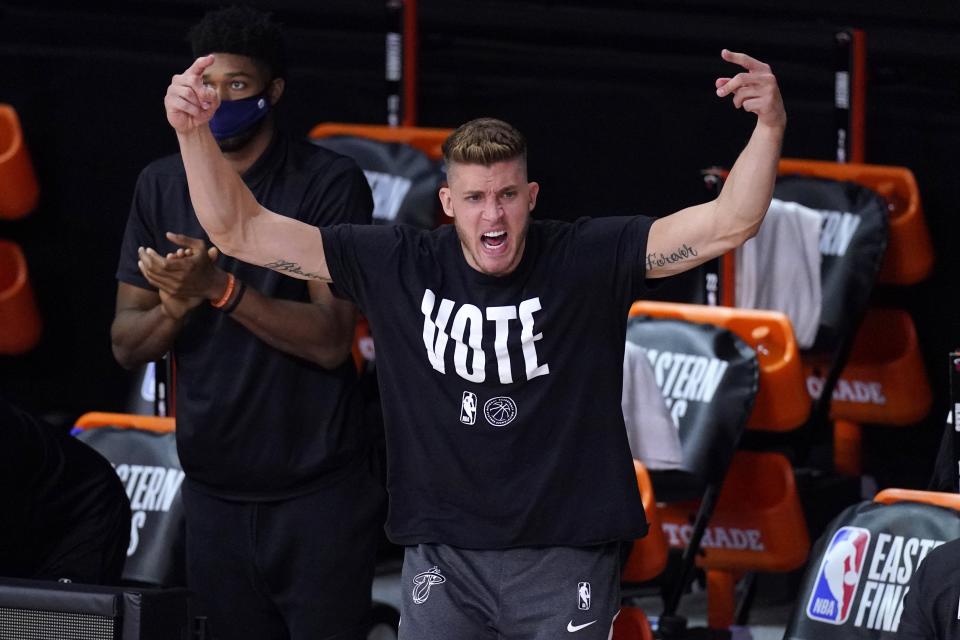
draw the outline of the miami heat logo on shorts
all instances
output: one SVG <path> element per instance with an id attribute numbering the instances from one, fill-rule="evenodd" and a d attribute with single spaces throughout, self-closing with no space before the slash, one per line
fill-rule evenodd
<path id="1" fill-rule="evenodd" d="M 857 527 L 843 526 L 835 533 L 824 555 L 806 610 L 808 618 L 821 622 L 837 625 L 845 624 L 850 613 L 860 580 L 871 535 L 869 530 Z"/>
<path id="2" fill-rule="evenodd" d="M 438 567 L 435 566 L 429 570 L 418 574 L 413 578 L 414 587 L 412 591 L 413 602 L 418 605 L 423 604 L 429 597 L 431 587 L 436 584 L 440 584 L 444 583 L 446 579 L 441 573 Z"/>

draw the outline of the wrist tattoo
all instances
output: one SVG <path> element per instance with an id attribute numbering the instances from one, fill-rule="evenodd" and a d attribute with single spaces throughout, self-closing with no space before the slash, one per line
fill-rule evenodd
<path id="1" fill-rule="evenodd" d="M 279 259 L 275 261 L 262 266 L 278 271 L 283 272 L 300 275 L 308 279 L 325 280 L 319 273 L 314 273 L 304 272 L 298 263 L 286 261 L 286 260 Z"/>
<path id="2" fill-rule="evenodd" d="M 693 248 L 684 244 L 669 255 L 665 254 L 648 253 L 646 257 L 646 268 L 648 271 L 656 267 L 663 267 L 667 265 L 674 264 L 690 258 L 698 256 L 698 252 Z"/>

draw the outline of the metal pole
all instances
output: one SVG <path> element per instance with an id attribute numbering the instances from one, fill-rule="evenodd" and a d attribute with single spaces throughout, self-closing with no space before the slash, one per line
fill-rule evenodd
<path id="1" fill-rule="evenodd" d="M 403 108 L 401 94 L 404 67 L 403 60 L 403 46 L 404 4 L 403 0 L 386 0 L 385 74 L 387 101 L 387 124 L 392 127 L 399 126 L 401 122 Z"/>
<path id="2" fill-rule="evenodd" d="M 837 49 L 834 91 L 836 128 L 836 161 L 840 163 L 854 162 L 864 163 L 865 152 L 866 67 L 866 35 L 861 29 L 845 29 L 835 34 Z"/>

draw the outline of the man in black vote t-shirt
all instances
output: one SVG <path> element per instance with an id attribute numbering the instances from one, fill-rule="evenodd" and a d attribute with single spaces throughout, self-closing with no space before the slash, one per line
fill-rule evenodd
<path id="1" fill-rule="evenodd" d="M 770 201 L 786 118 L 776 81 L 768 66 L 745 55 L 724 50 L 722 57 L 746 69 L 735 77 L 717 79 L 717 95 L 732 95 L 735 105 L 757 115 L 757 125 L 717 199 L 654 221 L 645 217 L 581 220 L 573 224 L 530 220 L 540 186 L 527 179 L 525 139 L 511 126 L 496 119 L 473 120 L 458 128 L 443 145 L 450 186 L 440 189 L 441 204 L 456 224 L 429 232 L 400 227 L 333 226 L 317 229 L 275 214 L 257 202 L 225 162 L 206 124 L 218 107 L 217 95 L 204 90 L 199 79 L 216 57 L 199 58 L 185 73 L 174 77 L 165 100 L 168 119 L 178 135 L 194 206 L 204 228 L 227 255 L 308 281 L 331 282 L 369 316 L 377 338 L 379 376 L 388 443 L 389 536 L 407 547 L 402 578 L 401 639 L 502 638 L 552 639 L 574 632 L 578 638 L 607 639 L 618 608 L 619 542 L 645 534 L 646 525 L 633 473 L 620 403 L 626 315 L 631 302 L 645 291 L 646 279 L 677 274 L 734 248 L 756 232 Z"/>
<path id="2" fill-rule="evenodd" d="M 176 408 L 178 453 L 187 479 L 182 489 L 187 523 L 188 584 L 199 596 L 215 638 L 364 638 L 375 554 L 383 519 L 384 490 L 370 473 L 368 439 L 361 426 L 355 371 L 350 354 L 355 318 L 355 306 L 332 296 L 326 283 L 298 281 L 217 253 L 209 244 L 191 205 L 182 159 L 178 154 L 152 163 L 139 176 L 118 268 L 117 312 L 112 329 L 114 354 L 128 368 L 155 359 L 172 349 L 177 369 Z M 267 15 L 250 9 L 232 8 L 208 13 L 190 34 L 195 54 L 217 52 L 217 63 L 206 68 L 200 81 L 222 101 L 222 110 L 210 124 L 233 176 L 242 181 L 265 206 L 291 216 L 308 228 L 339 223 L 370 223 L 373 203 L 366 179 L 353 160 L 277 132 L 272 111 L 283 93 L 285 74 L 280 30 Z"/>

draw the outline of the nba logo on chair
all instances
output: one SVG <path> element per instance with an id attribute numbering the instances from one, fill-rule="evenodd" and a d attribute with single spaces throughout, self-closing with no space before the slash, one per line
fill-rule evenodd
<path id="1" fill-rule="evenodd" d="M 870 531 L 863 528 L 846 526 L 838 530 L 833 537 L 823 558 L 806 611 L 807 615 L 810 619 L 836 625 L 844 624 L 848 618 L 861 578 L 866 553 L 870 540 Z"/>

